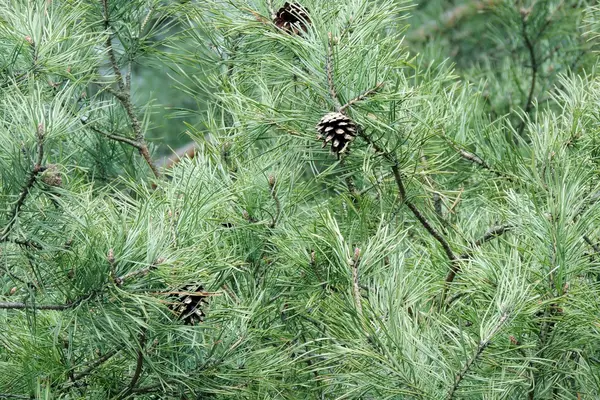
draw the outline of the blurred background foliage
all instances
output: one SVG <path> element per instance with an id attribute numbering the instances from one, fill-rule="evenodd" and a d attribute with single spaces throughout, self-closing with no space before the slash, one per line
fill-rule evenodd
<path id="1" fill-rule="evenodd" d="M 545 0 L 532 2 L 488 0 L 422 0 L 411 7 L 404 46 L 425 65 L 447 64 L 452 66 L 456 74 L 481 90 L 486 101 L 486 111 L 493 118 L 511 114 L 514 124 L 520 124 L 519 110 L 533 111 L 533 103 L 546 107 L 552 105 L 553 93 L 561 89 L 558 79 L 561 73 L 578 75 L 591 73 L 597 58 L 598 39 L 587 34 L 594 21 L 588 9 L 597 2 L 590 0 Z M 186 128 L 190 125 L 201 131 L 210 96 L 200 90 L 193 97 L 180 88 L 182 78 L 181 72 L 192 73 L 187 76 L 197 84 L 208 85 L 207 78 L 214 72 L 187 66 L 180 61 L 186 56 L 180 39 L 184 29 L 176 20 L 161 17 L 150 24 L 156 27 L 156 32 L 147 39 L 154 42 L 161 51 L 135 60 L 133 90 L 136 104 L 145 105 L 151 104 L 149 140 L 156 146 L 159 154 L 164 156 L 192 142 Z M 190 35 L 188 51 L 196 57 L 210 47 L 209 38 L 203 38 L 208 47 L 200 48 L 196 45 L 198 37 Z M 178 47 L 169 46 L 172 37 L 177 37 Z M 533 71 L 535 84 L 531 90 Z M 205 57 L 215 57 L 206 52 Z M 161 63 L 154 56 L 159 54 Z"/>

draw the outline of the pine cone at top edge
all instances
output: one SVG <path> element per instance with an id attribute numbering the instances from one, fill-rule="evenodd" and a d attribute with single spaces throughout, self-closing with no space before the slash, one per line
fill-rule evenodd
<path id="1" fill-rule="evenodd" d="M 281 29 L 291 34 L 300 34 L 307 31 L 310 20 L 307 9 L 298 3 L 292 3 L 286 2 L 276 13 L 274 20 L 274 24 Z"/>
<path id="2" fill-rule="evenodd" d="M 187 285 L 178 291 L 187 292 L 184 294 L 170 296 L 176 300 L 168 306 L 177 316 L 177 318 L 187 325 L 195 325 L 200 322 L 203 322 L 206 315 L 203 309 L 208 303 L 207 300 L 208 296 L 202 295 L 203 290 L 203 286 L 199 285 Z M 188 293 L 199 293 L 196 295 L 186 293 Z"/>
<path id="3" fill-rule="evenodd" d="M 322 117 L 316 127 L 318 133 L 317 140 L 323 140 L 323 148 L 329 143 L 331 143 L 331 152 L 335 154 L 339 157 L 341 153 L 346 152 L 350 143 L 355 139 L 357 132 L 357 126 L 349 117 L 339 112 L 331 112 Z"/>

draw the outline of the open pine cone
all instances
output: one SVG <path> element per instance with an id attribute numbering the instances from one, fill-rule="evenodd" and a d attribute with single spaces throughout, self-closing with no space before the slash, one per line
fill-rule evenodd
<path id="1" fill-rule="evenodd" d="M 300 34 L 307 31 L 307 26 L 310 22 L 308 12 L 304 7 L 297 3 L 292 3 L 286 2 L 276 13 L 274 20 L 276 26 L 291 34 Z"/>
<path id="2" fill-rule="evenodd" d="M 354 139 L 356 137 L 357 127 L 355 123 L 350 118 L 343 114 L 338 112 L 333 112 L 327 114 L 321 119 L 316 128 L 319 133 L 316 139 L 323 140 L 323 148 L 329 143 L 331 143 L 331 151 L 339 157 L 339 155 L 347 150 L 349 145 Z"/>
<path id="3" fill-rule="evenodd" d="M 207 300 L 208 296 L 201 294 L 204 293 L 202 286 L 187 285 L 178 291 L 171 297 L 176 300 L 168 306 L 177 315 L 178 319 L 183 321 L 186 325 L 195 325 L 200 322 L 204 322 L 205 314 L 203 308 L 208 304 Z"/>

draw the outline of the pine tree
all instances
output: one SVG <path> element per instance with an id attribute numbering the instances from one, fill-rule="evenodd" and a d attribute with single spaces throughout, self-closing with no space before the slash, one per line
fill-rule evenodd
<path id="1" fill-rule="evenodd" d="M 600 252 L 598 158 L 600 84 L 594 70 L 598 10 L 579 1 L 439 1 L 414 9 L 408 1 L 310 0 L 295 3 L 264 0 L 165 2 L 156 0 L 30 1 L 10 0 L 0 6 L 0 236 L 0 397 L 85 399 L 304 398 L 510 399 L 591 398 L 599 397 L 598 256 Z M 186 134 L 195 141 L 194 155 L 162 168 L 149 138 L 155 108 L 136 92 L 136 73 L 148 63 L 165 68 L 188 107 L 175 109 L 174 116 L 189 121 Z M 441 21 L 429 24 L 424 21 L 441 14 Z M 479 41 L 461 39 L 467 32 Z"/>

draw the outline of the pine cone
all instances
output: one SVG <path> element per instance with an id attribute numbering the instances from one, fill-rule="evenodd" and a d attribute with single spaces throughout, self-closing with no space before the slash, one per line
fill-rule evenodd
<path id="1" fill-rule="evenodd" d="M 274 20 L 276 26 L 291 34 L 300 34 L 307 31 L 307 27 L 310 22 L 308 12 L 304 7 L 297 3 L 292 3 L 286 2 L 276 13 Z"/>
<path id="2" fill-rule="evenodd" d="M 203 291 L 203 286 L 198 286 L 188 285 L 181 289 L 181 294 L 177 296 L 171 296 L 177 300 L 168 307 L 177 315 L 179 320 L 181 320 L 188 325 L 195 325 L 200 322 L 204 322 L 205 314 L 203 308 L 208 304 L 207 300 L 208 296 L 202 295 Z"/>
<path id="3" fill-rule="evenodd" d="M 320 121 L 316 128 L 319 133 L 316 139 L 323 140 L 323 147 L 327 146 L 327 143 L 331 142 L 331 151 L 339 157 L 340 154 L 346 151 L 349 145 L 354 139 L 356 137 L 357 127 L 355 123 L 350 118 L 343 114 L 338 112 L 333 112 L 325 115 Z"/>

